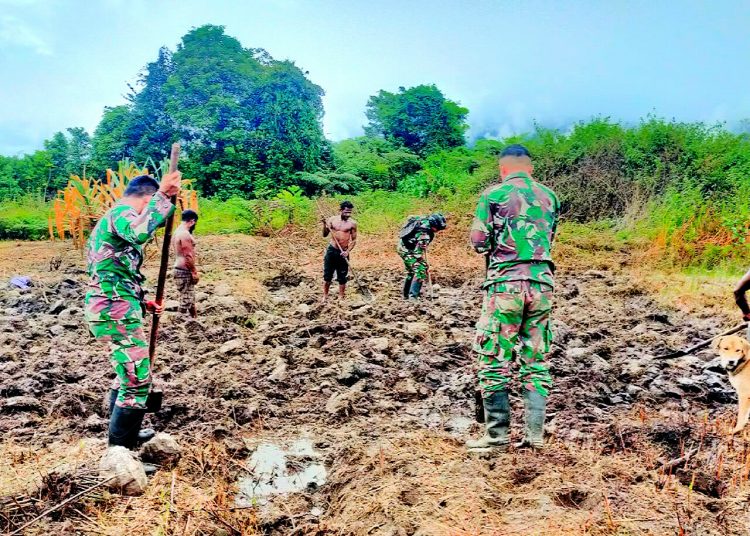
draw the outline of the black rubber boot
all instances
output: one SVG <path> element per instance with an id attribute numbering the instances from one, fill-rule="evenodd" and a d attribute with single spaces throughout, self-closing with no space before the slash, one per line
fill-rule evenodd
<path id="1" fill-rule="evenodd" d="M 407 276 L 405 279 L 403 287 L 403 297 L 406 301 L 409 297 L 409 294 L 413 278 L 413 276 Z"/>
<path id="2" fill-rule="evenodd" d="M 546 412 L 546 397 L 542 395 L 536 390 L 524 390 L 524 396 L 525 418 L 525 435 L 524 440 L 517 446 L 522 447 L 530 447 L 535 449 L 539 449 L 543 448 L 544 442 L 544 427 Z"/>
<path id="3" fill-rule="evenodd" d="M 109 446 L 122 446 L 132 450 L 137 446 L 140 427 L 146 412 L 144 409 L 132 408 L 125 408 L 115 405 L 112 413 L 110 417 L 109 430 Z"/>
<path id="4" fill-rule="evenodd" d="M 145 428 L 138 431 L 137 443 L 140 444 L 144 443 L 148 441 L 154 437 L 156 433 L 154 429 L 150 428 Z M 119 391 L 118 389 L 110 389 L 109 408 L 109 415 L 111 419 Z"/>
<path id="5" fill-rule="evenodd" d="M 495 391 L 488 394 L 483 398 L 485 425 L 485 434 L 478 439 L 466 441 L 466 446 L 471 451 L 486 451 L 490 449 L 506 449 L 510 442 L 509 430 L 510 424 L 510 408 L 509 397 L 507 391 Z"/>
<path id="6" fill-rule="evenodd" d="M 409 299 L 418 299 L 421 294 L 421 289 L 423 282 L 417 279 L 414 279 L 410 287 L 409 295 Z"/>

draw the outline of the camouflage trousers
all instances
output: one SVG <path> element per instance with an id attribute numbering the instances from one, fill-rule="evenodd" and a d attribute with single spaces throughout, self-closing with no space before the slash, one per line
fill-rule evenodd
<path id="1" fill-rule="evenodd" d="M 128 407 L 145 409 L 151 383 L 151 365 L 148 353 L 148 342 L 142 326 L 143 320 L 141 305 L 137 300 L 96 298 L 87 301 L 85 313 L 91 333 L 97 339 L 109 343 L 111 361 L 116 377 L 112 387 L 119 389 L 116 404 L 121 407 Z"/>
<path id="2" fill-rule="evenodd" d="M 406 275 L 408 277 L 413 277 L 420 281 L 427 281 L 428 266 L 424 255 L 416 255 L 410 252 L 406 252 L 404 253 L 399 253 L 404 263 Z"/>
<path id="3" fill-rule="evenodd" d="M 181 313 L 187 313 L 195 304 L 195 285 L 191 271 L 180 268 L 174 268 L 173 275 L 174 282 L 177 289 L 180 293 L 180 297 L 178 311 Z"/>
<path id="4" fill-rule="evenodd" d="M 479 385 L 483 395 L 495 391 L 505 390 L 512 379 L 512 365 L 517 362 L 519 379 L 524 389 L 535 390 L 544 396 L 548 395 L 553 382 L 544 358 L 550 347 L 552 336 L 550 321 L 552 305 L 552 287 L 531 281 L 513 281 L 494 284 L 486 288 L 481 316 L 477 324 L 473 348 L 477 355 Z"/>

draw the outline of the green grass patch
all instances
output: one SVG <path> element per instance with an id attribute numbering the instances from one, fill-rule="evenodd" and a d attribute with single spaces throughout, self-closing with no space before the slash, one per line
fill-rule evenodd
<path id="1" fill-rule="evenodd" d="M 29 196 L 12 201 L 0 201 L 0 239 L 29 240 L 41 240 L 49 237 L 48 224 L 49 205 L 39 198 Z"/>

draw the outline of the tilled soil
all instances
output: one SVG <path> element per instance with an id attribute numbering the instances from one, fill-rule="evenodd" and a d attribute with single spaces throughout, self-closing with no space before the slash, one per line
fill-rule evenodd
<path id="1" fill-rule="evenodd" d="M 240 478 L 253 469 L 241 466 L 261 440 L 284 446 L 301 437 L 310 438 L 327 468 L 327 482 L 292 495 L 279 495 L 259 504 L 245 525 L 205 523 L 197 534 L 212 534 L 211 530 L 253 534 L 446 534 L 651 533 L 737 534 L 745 530 L 746 443 L 723 435 L 730 423 L 736 396 L 709 353 L 664 361 L 654 356 L 719 332 L 716 320 L 693 318 L 659 306 L 622 270 L 562 272 L 557 279 L 554 346 L 549 358 L 556 384 L 550 398 L 547 425 L 550 447 L 544 453 L 516 450 L 484 459 L 466 454 L 460 444 L 480 429 L 474 422 L 474 379 L 471 339 L 481 300 L 481 276 L 476 269 L 435 268 L 437 283 L 418 304 L 400 298 L 400 274 L 378 265 L 364 266 L 359 276 L 376 298 L 370 302 L 351 289 L 348 299 L 322 305 L 314 268 L 293 269 L 255 252 L 251 263 L 262 286 L 250 296 L 218 278 L 198 285 L 199 320 L 183 320 L 170 311 L 163 317 L 155 377 L 165 392 L 164 408 L 148 420 L 189 446 L 219 442 L 224 456 L 241 462 L 229 477 Z M 90 338 L 80 316 L 86 276 L 73 264 L 26 291 L 0 290 L 0 429 L 5 443 L 32 448 L 104 436 L 107 423 L 103 397 L 111 378 L 105 347 Z M 522 417 L 521 400 L 513 396 L 515 437 L 519 436 Z M 698 448 L 692 458 L 661 473 L 660 466 Z M 236 258 L 221 269 L 236 271 L 243 262 Z M 311 460 L 301 458 L 290 472 L 301 471 Z M 186 481 L 196 468 L 183 466 Z M 75 515 L 64 527 L 76 527 Z M 171 525 L 167 533 L 181 533 Z"/>

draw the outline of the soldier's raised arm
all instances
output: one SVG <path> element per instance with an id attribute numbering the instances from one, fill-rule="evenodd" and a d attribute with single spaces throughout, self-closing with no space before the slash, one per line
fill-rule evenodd
<path id="1" fill-rule="evenodd" d="M 181 178 L 181 172 L 174 172 L 164 176 L 158 191 L 154 193 L 140 214 L 136 211 L 125 211 L 118 214 L 113 220 L 113 231 L 124 240 L 130 243 L 141 245 L 149 241 L 159 227 L 163 225 L 170 214 L 176 209 L 170 200 L 170 196 L 175 195 L 179 190 Z M 130 188 L 125 191 L 127 196 L 135 199 L 143 197 L 143 193 Z"/>

